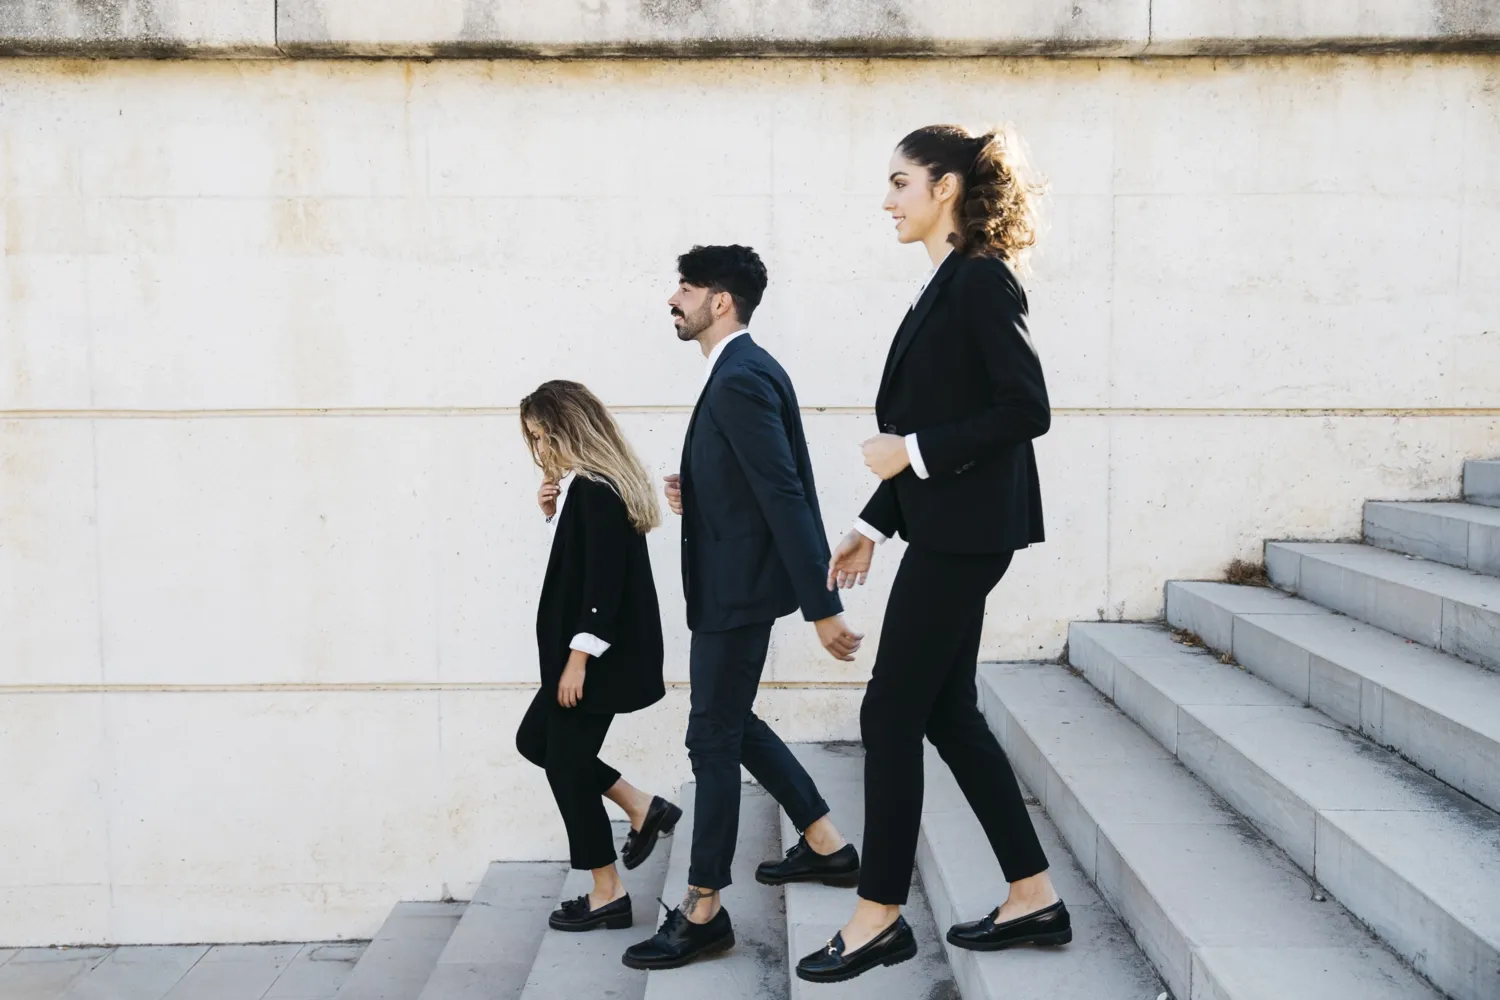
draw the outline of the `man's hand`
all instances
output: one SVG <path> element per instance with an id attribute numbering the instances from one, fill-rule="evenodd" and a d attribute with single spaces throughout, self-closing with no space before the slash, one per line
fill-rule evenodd
<path id="1" fill-rule="evenodd" d="M 557 513 L 557 502 L 561 491 L 558 483 L 549 480 L 543 482 L 537 494 L 538 504 L 545 516 L 550 519 Z"/>
<path id="2" fill-rule="evenodd" d="M 827 582 L 828 590 L 846 589 L 865 584 L 874 554 L 875 542 L 858 531 L 851 530 L 841 541 L 831 557 Z"/>
<path id="3" fill-rule="evenodd" d="M 666 483 L 664 490 L 668 505 L 672 512 L 678 515 L 683 515 L 681 482 L 679 474 L 674 473 L 664 477 Z"/>
<path id="4" fill-rule="evenodd" d="M 880 434 L 862 443 L 862 450 L 867 467 L 882 480 L 889 480 L 905 470 L 911 464 L 905 440 L 902 436 L 891 434 Z"/>
<path id="5" fill-rule="evenodd" d="M 566 709 L 576 707 L 583 695 L 588 654 L 577 650 L 573 650 L 565 667 L 558 686 L 558 704 Z"/>
<path id="6" fill-rule="evenodd" d="M 853 655 L 859 648 L 864 635 L 852 632 L 846 625 L 841 615 L 836 615 L 814 622 L 821 645 L 836 659 L 848 662 L 854 659 Z"/>

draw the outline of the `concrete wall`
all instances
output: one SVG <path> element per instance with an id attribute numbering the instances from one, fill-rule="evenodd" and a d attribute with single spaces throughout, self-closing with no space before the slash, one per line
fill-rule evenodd
<path id="1" fill-rule="evenodd" d="M 297 939 L 369 935 L 395 899 L 464 895 L 490 858 L 561 857 L 562 834 L 541 776 L 516 758 L 511 736 L 535 681 L 531 617 L 548 540 L 513 411 L 519 396 L 549 376 L 583 378 L 615 407 L 655 473 L 673 470 L 703 360 L 674 339 L 665 309 L 676 254 L 695 242 L 742 240 L 763 251 L 773 282 L 753 328 L 798 381 L 831 535 L 842 531 L 872 486 L 858 459 L 886 346 L 927 262 L 894 242 L 879 206 L 889 149 L 908 128 L 934 120 L 1014 119 L 1052 183 L 1047 230 L 1027 285 L 1057 417 L 1039 449 L 1051 541 L 1021 555 L 991 601 L 985 657 L 1057 656 L 1070 619 L 1157 615 L 1166 578 L 1211 576 L 1270 537 L 1354 536 L 1363 499 L 1456 495 L 1462 459 L 1500 450 L 1500 58 L 1467 55 L 1155 61 L 376 62 L 0 62 L 0 282 L 0 856 L 0 944 Z M 872 585 L 849 600 L 870 652 L 848 667 L 820 656 L 805 625 L 780 627 L 760 708 L 794 739 L 852 737 L 897 549 L 882 549 Z M 652 537 L 674 688 L 666 703 L 619 723 L 607 753 L 643 785 L 669 790 L 684 778 L 686 648 L 673 525 Z"/>
<path id="2" fill-rule="evenodd" d="M 1292 51 L 1493 50 L 1500 46 L 1500 0 L 1246 0 L 1236 3 L 1181 0 L 802 0 L 257 0 L 0 0 L 0 53 L 219 57 L 227 55 L 483 56 L 886 55 L 1009 55 L 1136 56 L 1144 54 L 1242 54 Z"/>

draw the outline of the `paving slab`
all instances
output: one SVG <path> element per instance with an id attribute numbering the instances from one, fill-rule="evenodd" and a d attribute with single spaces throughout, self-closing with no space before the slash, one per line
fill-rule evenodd
<path id="1" fill-rule="evenodd" d="M 648 973 L 623 966 L 621 956 L 627 947 L 654 933 L 663 913 L 657 900 L 662 895 L 672 843 L 671 837 L 660 839 L 650 858 L 633 871 L 620 866 L 621 876 L 632 902 L 633 924 L 630 929 L 616 930 L 601 929 L 580 933 L 545 930 L 521 992 L 522 1000 L 599 996 L 614 1000 L 641 1000 L 645 995 Z M 569 871 L 558 893 L 549 904 L 549 911 L 563 900 L 573 899 L 590 891 L 594 880 L 588 871 Z M 629 830 L 628 823 L 616 823 L 616 841 L 621 843 Z"/>
<path id="2" fill-rule="evenodd" d="M 61 996 L 61 1000 L 161 1000 L 193 968 L 209 949 L 205 946 L 118 947 L 107 959 L 75 979 Z"/>
<path id="3" fill-rule="evenodd" d="M 1500 509 L 1468 503 L 1422 503 L 1368 502 L 1364 510 L 1364 539 L 1367 544 L 1492 576 L 1500 576 Z"/>
<path id="4" fill-rule="evenodd" d="M 1296 705 L 1230 703 L 1203 695 L 1208 681 L 1220 677 L 1227 688 L 1244 685 L 1248 675 L 1206 652 L 1175 647 L 1168 635 L 1156 631 L 1162 657 L 1139 656 L 1141 626 L 1091 626 L 1095 645 L 1107 652 L 1115 635 L 1123 652 L 1114 667 L 1117 691 L 1127 675 L 1175 710 L 1175 754 L 1186 766 L 1441 989 L 1459 1000 L 1489 1000 L 1500 995 L 1500 817 L 1404 760 L 1313 709 Z M 1115 705 L 1150 731 L 1160 722 L 1155 704 L 1117 699 Z M 1247 679 L 1267 691 L 1267 700 L 1286 696 L 1259 679 Z"/>
<path id="5" fill-rule="evenodd" d="M 1278 586 L 1332 610 L 1491 669 L 1500 669 L 1500 579 L 1363 545 L 1344 543 L 1276 543 L 1266 546 L 1268 573 Z"/>
<path id="6" fill-rule="evenodd" d="M 303 948 L 301 944 L 276 944 L 272 945 L 224 945 L 212 947 L 172 988 L 162 1000 L 261 1000 L 291 965 Z M 135 1000 L 126 996 L 120 1000 Z"/>
<path id="7" fill-rule="evenodd" d="M 29 948 L 16 950 L 0 969 L 0 996 L 8 1000 L 58 1000 L 78 978 L 86 974 L 111 957 L 114 948 Z"/>
<path id="8" fill-rule="evenodd" d="M 1074 942 L 1062 949 L 1014 949 L 1000 953 L 972 952 L 942 944 L 964 1000 L 1053 1000 L 1061 997 L 1118 998 L 1122 1000 L 1155 1000 L 1166 987 L 1116 915 L 1100 897 L 1040 806 L 1027 807 L 1050 864 L 1051 879 L 1068 906 L 1074 929 Z M 938 931 L 958 922 L 976 919 L 998 906 L 1006 889 L 1003 874 L 981 827 L 948 768 L 930 745 L 926 752 L 926 782 L 918 864 Z"/>
<path id="9" fill-rule="evenodd" d="M 303 945 L 286 969 L 261 1000 L 332 1000 L 352 974 L 369 942 L 353 942 L 310 943 Z"/>
<path id="10" fill-rule="evenodd" d="M 908 962 L 874 971 L 840 984 L 810 984 L 790 976 L 790 990 L 793 1000 L 856 998 L 872 1000 L 906 1000 L 917 996 L 927 1000 L 961 1000 L 958 987 L 951 972 L 928 897 L 914 866 L 912 888 L 904 914 L 912 928 L 919 948 L 918 956 Z M 857 743 L 796 744 L 790 747 L 817 783 L 842 834 L 860 850 L 863 846 L 864 805 L 863 748 Z M 789 971 L 801 957 L 822 948 L 851 915 L 857 899 L 856 889 L 794 883 L 785 887 Z M 798 842 L 799 833 L 783 811 L 780 815 L 781 847 L 786 851 Z"/>
<path id="11" fill-rule="evenodd" d="M 553 862 L 492 862 L 459 921 L 446 940 L 419 995 L 421 1000 L 509 1000 L 520 996 L 546 929 L 546 917 L 553 907 L 568 866 Z"/>
<path id="12" fill-rule="evenodd" d="M 723 904 L 730 913 L 736 937 L 735 947 L 724 954 L 677 969 L 648 973 L 645 1000 L 737 1000 L 741 998 L 789 1000 L 785 914 L 782 891 L 759 885 L 754 879 L 754 868 L 762 861 L 779 856 L 778 805 L 758 786 L 744 785 L 742 791 L 739 836 L 731 872 L 733 884 L 722 893 Z M 685 893 L 691 850 L 695 785 L 687 784 L 678 800 L 685 813 L 672 838 L 663 898 L 670 905 L 676 905 Z"/>
<path id="13" fill-rule="evenodd" d="M 1174 997 L 1225 1000 L 1437 1000 L 1440 995 L 1335 901 L 1323 898 L 1293 862 L 1182 766 L 1160 766 L 1162 747 L 1075 673 L 1054 664 L 984 665 L 980 684 L 982 708 L 1023 780 L 1038 794 L 1049 817 L 1064 812 L 1086 817 L 1088 822 L 1057 826 L 1084 872 L 1127 927 Z M 1159 780 L 1177 787 L 1155 810 L 1144 810 L 1130 798 L 1127 776 L 1113 792 L 1075 777 L 1089 761 L 1157 767 Z M 1266 956 L 1300 951 L 1317 951 L 1318 976 L 1291 977 Z M 1246 958 L 1257 949 L 1263 958 L 1258 964 Z M 1106 745 L 1076 748 L 1103 739 Z"/>
<path id="14" fill-rule="evenodd" d="M 403 902 L 396 906 L 360 958 L 354 969 L 338 993 L 339 1000 L 415 1000 L 423 989 L 465 911 L 465 904 L 456 902 Z"/>
<path id="15" fill-rule="evenodd" d="M 1290 596 L 1280 613 L 1234 614 L 1231 644 L 1214 648 L 1230 653 L 1247 671 L 1402 756 L 1490 808 L 1500 810 L 1500 674 Z M 1171 583 L 1167 587 L 1168 620 L 1173 626 L 1204 617 L 1203 606 L 1228 611 L 1244 589 L 1223 583 Z"/>

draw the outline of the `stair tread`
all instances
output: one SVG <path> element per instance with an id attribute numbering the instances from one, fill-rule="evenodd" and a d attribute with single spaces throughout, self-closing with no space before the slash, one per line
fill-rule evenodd
<path id="1" fill-rule="evenodd" d="M 981 668 L 981 695 L 986 714 L 1027 784 L 1041 791 L 1043 803 L 1083 868 L 1122 917 L 1176 996 L 1212 996 L 1233 1000 L 1287 1000 L 1291 998 L 1436 999 L 1438 994 L 1366 931 L 1340 904 L 1315 900 L 1307 880 L 1288 857 L 1247 824 L 1151 738 L 1082 679 L 1056 665 L 989 665 Z M 1139 773 L 1150 774 L 1149 790 L 1136 780 Z"/>
<path id="2" fill-rule="evenodd" d="M 1365 541 L 1372 545 L 1492 576 L 1500 576 L 1500 508 L 1457 502 L 1370 502 L 1365 505 L 1363 519 Z"/>
<path id="3" fill-rule="evenodd" d="M 492 862 L 463 915 L 442 950 L 420 994 L 420 1000 L 463 1000 L 478 995 L 495 998 L 519 996 L 542 939 L 547 914 L 553 906 L 567 866 L 552 862 Z"/>
<path id="4" fill-rule="evenodd" d="M 916 959 L 865 974 L 857 979 L 838 984 L 812 984 L 790 977 L 790 991 L 792 1000 L 851 997 L 873 1000 L 905 1000 L 917 996 L 929 1000 L 960 1000 L 938 933 L 938 929 L 921 883 L 915 878 L 905 915 L 920 948 Z M 864 807 L 863 784 L 863 751 L 857 744 L 798 744 L 790 747 L 817 784 L 829 806 L 835 824 L 856 847 L 862 849 Z M 851 915 L 857 898 L 854 889 L 811 884 L 793 884 L 785 887 L 789 969 L 803 956 L 823 946 Z M 779 815 L 782 849 L 793 847 L 800 835 L 783 812 Z"/>
<path id="5" fill-rule="evenodd" d="M 1075 940 L 1062 951 L 1026 948 L 988 954 L 944 946 L 965 1000 L 1048 1000 L 1058 997 L 1156 998 L 1166 987 L 1109 905 L 1098 895 L 1040 805 L 1028 805 L 1031 820 L 1049 860 L 1052 881 L 1069 909 Z M 966 803 L 948 767 L 933 748 L 928 745 L 919 864 L 938 929 L 980 917 L 998 905 L 1005 891 L 1005 879 L 979 821 Z"/>
<path id="6" fill-rule="evenodd" d="M 1245 587 L 1225 583 L 1173 582 L 1167 587 L 1188 592 L 1251 621 L 1254 626 L 1292 642 L 1316 656 L 1332 661 L 1414 702 L 1425 705 L 1455 723 L 1500 741 L 1500 676 L 1481 667 L 1290 595 L 1276 594 L 1282 603 L 1272 609 L 1234 610 L 1243 591 L 1266 594 L 1265 588 Z M 1215 648 L 1232 653 L 1231 645 L 1213 644 Z"/>
<path id="7" fill-rule="evenodd" d="M 787 1000 L 789 989 L 784 915 L 782 893 L 756 884 L 753 870 L 762 861 L 779 854 L 778 809 L 773 799 L 759 786 L 744 785 L 742 789 L 739 834 L 731 874 L 733 885 L 722 896 L 733 925 L 737 944 L 729 952 L 676 969 L 648 973 L 645 1000 L 730 1000 L 741 997 Z M 683 788 L 679 802 L 685 813 L 672 838 L 663 898 L 669 905 L 676 905 L 687 885 L 696 788 L 690 783 Z"/>
<path id="8" fill-rule="evenodd" d="M 520 995 L 523 1000 L 550 1000 L 554 998 L 597 996 L 618 1000 L 638 1000 L 645 996 L 647 974 L 624 966 L 620 957 L 627 947 L 652 935 L 662 913 L 656 899 L 662 894 L 672 842 L 670 838 L 660 839 L 651 856 L 634 871 L 618 866 L 625 886 L 632 899 L 633 927 L 620 930 L 600 929 L 579 933 L 546 929 Z M 564 900 L 576 898 L 592 890 L 593 878 L 589 871 L 570 870 L 549 910 Z M 618 842 L 630 831 L 628 823 L 615 823 Z"/>
<path id="9" fill-rule="evenodd" d="M 1279 549 L 1347 568 L 1352 571 L 1492 612 L 1500 612 L 1500 580 L 1455 567 L 1403 555 L 1360 543 L 1296 542 L 1269 542 L 1266 549 Z"/>
<path id="10" fill-rule="evenodd" d="M 466 904 L 458 902 L 404 902 L 396 905 L 351 972 L 338 994 L 338 1000 L 413 1000 L 421 993 L 466 909 Z"/>

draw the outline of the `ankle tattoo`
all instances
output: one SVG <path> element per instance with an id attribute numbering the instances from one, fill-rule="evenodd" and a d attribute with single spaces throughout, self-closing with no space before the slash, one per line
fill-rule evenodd
<path id="1" fill-rule="evenodd" d="M 716 890 L 707 890 L 690 886 L 686 892 L 681 908 L 684 914 L 692 913 L 700 902 L 704 900 L 711 900 L 716 894 Z"/>

